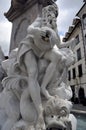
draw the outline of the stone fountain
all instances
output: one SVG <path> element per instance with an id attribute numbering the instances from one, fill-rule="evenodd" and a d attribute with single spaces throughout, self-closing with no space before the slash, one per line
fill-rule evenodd
<path id="1" fill-rule="evenodd" d="M 4 69 L 7 73 L 7 77 L 4 78 L 2 82 L 4 88 L 2 92 L 0 94 L 0 126 L 1 130 L 76 130 L 77 125 L 77 121 L 73 114 L 69 114 L 72 108 L 72 103 L 68 100 L 70 100 L 72 96 L 72 92 L 71 88 L 67 84 L 67 74 L 68 66 L 70 66 L 73 62 L 74 64 L 74 55 L 71 49 L 68 48 L 68 46 L 75 43 L 75 39 L 73 39 L 63 44 L 61 43 L 59 35 L 58 36 L 57 25 L 56 21 L 58 14 L 58 8 L 54 0 L 52 4 L 45 7 L 43 7 L 42 12 L 32 24 L 28 26 L 27 30 L 27 34 L 24 39 L 20 41 L 18 48 L 12 50 L 10 54 L 8 59 L 2 62 L 2 65 Z"/>

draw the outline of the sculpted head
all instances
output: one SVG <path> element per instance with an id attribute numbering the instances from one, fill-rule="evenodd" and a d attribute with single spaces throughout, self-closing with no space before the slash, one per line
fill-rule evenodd
<path id="1" fill-rule="evenodd" d="M 47 26 L 53 29 L 56 29 L 57 27 L 56 21 L 58 14 L 58 8 L 56 4 L 52 4 L 54 5 L 50 5 L 48 6 L 43 8 L 42 11 L 42 26 Z"/>
<path id="2" fill-rule="evenodd" d="M 54 129 L 52 128 L 57 129 L 64 130 L 68 127 L 66 126 L 68 122 L 69 124 L 69 118 L 68 120 L 70 110 L 72 106 L 71 102 L 70 102 L 66 100 L 61 99 L 57 96 L 49 100 L 46 104 L 44 111 L 44 116 L 46 125 L 48 129 Z"/>

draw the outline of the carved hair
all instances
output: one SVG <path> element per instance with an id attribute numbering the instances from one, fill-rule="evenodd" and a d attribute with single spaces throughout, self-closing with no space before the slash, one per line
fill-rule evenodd
<path id="1" fill-rule="evenodd" d="M 57 18 L 58 14 L 58 8 L 56 4 L 52 4 L 54 5 L 50 5 L 48 6 L 43 8 L 42 11 L 43 15 L 46 15 L 44 14 L 49 12 L 47 11 L 51 12 L 52 11 L 55 15 Z"/>

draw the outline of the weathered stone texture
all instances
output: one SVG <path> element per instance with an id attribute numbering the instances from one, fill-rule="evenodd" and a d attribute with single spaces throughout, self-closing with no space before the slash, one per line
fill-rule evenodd
<path id="1" fill-rule="evenodd" d="M 37 16 L 38 12 L 38 4 L 35 4 L 33 7 L 28 10 L 23 14 L 13 21 L 13 26 L 12 30 L 11 39 L 10 50 L 11 50 L 17 47 L 19 44 L 22 38 L 23 39 L 26 35 L 27 31 L 27 27 L 34 21 Z"/>

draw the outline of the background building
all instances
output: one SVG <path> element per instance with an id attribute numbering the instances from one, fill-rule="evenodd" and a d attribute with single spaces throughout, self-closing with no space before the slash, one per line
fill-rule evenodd
<path id="1" fill-rule="evenodd" d="M 74 46 L 73 44 L 73 51 L 75 54 L 75 63 L 69 67 L 68 72 L 68 82 L 70 85 L 73 91 L 73 100 L 77 99 L 78 98 L 81 103 L 85 104 L 86 92 L 86 1 L 84 4 L 78 12 L 73 20 L 73 22 L 71 26 L 69 27 L 68 32 L 66 32 L 64 39 L 63 37 L 63 42 L 65 42 L 73 38 L 77 39 L 74 41 L 76 42 Z M 69 47 L 70 49 L 70 46 Z"/>

